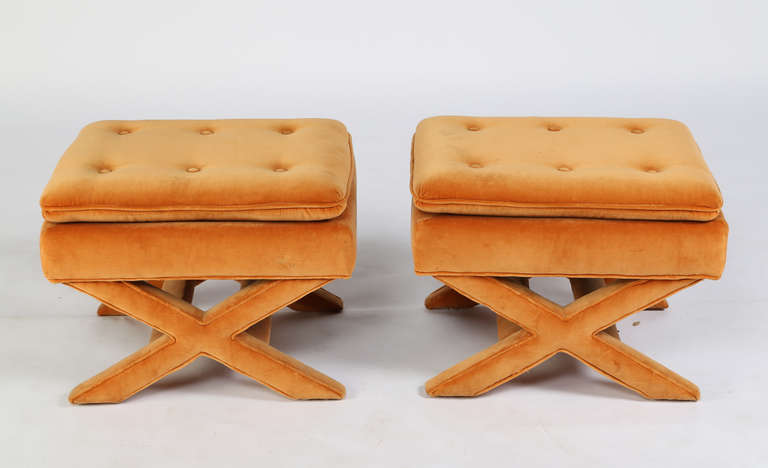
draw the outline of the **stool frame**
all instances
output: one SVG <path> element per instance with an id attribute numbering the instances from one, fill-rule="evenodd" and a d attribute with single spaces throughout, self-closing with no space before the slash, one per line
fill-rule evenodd
<path id="1" fill-rule="evenodd" d="M 101 301 L 99 315 L 126 315 L 153 328 L 149 344 L 73 389 L 68 399 L 75 404 L 121 402 L 169 374 L 182 368 L 201 356 L 209 357 L 289 398 L 296 399 L 342 399 L 345 394 L 345 387 L 329 377 L 270 346 L 271 315 L 286 306 L 302 311 L 339 312 L 343 306 L 341 299 L 321 288 L 333 279 L 315 279 L 261 280 L 239 280 L 242 289 L 205 312 L 191 304 L 195 287 L 205 280 L 129 281 L 103 282 L 70 282 L 66 284 Z"/>
<path id="2" fill-rule="evenodd" d="M 570 278 L 575 300 L 567 306 L 560 306 L 529 289 L 527 277 L 434 276 L 446 285 L 431 294 L 425 302 L 427 308 L 456 308 L 484 304 L 497 314 L 498 338 L 497 343 L 442 372 L 428 381 L 424 387 L 430 396 L 477 396 L 511 380 L 559 353 L 569 354 L 611 379 L 649 399 L 676 400 L 699 400 L 699 389 L 694 384 L 620 341 L 615 323 L 641 310 L 666 306 L 665 298 L 700 281 L 696 279 L 662 280 L 658 279 L 614 279 L 607 282 L 596 278 Z"/>

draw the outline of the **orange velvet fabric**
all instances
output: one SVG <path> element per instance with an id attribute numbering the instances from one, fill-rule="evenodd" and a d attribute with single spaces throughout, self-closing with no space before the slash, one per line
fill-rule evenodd
<path id="1" fill-rule="evenodd" d="M 269 345 L 270 316 L 277 311 L 311 293 L 330 281 L 326 279 L 292 279 L 286 280 L 246 282 L 241 290 L 208 310 L 201 310 L 180 297 L 178 293 L 186 290 L 185 282 L 165 282 L 163 291 L 144 282 L 72 282 L 67 285 L 94 297 L 112 308 L 152 327 L 153 331 L 149 344 L 95 376 L 78 385 L 70 394 L 70 402 L 77 404 L 121 402 L 165 376 L 178 370 L 202 356 L 215 360 L 290 398 L 299 399 L 339 399 L 345 396 L 345 388 L 340 383 L 302 363 Z"/>
<path id="2" fill-rule="evenodd" d="M 232 120 L 101 121 L 86 126 L 62 157 L 42 195 L 40 202 L 45 219 L 52 222 L 111 222 L 233 220 L 260 221 L 303 221 L 332 219 L 346 210 L 354 174 L 353 157 L 349 135 L 341 122 L 325 119 L 245 119 Z"/>
<path id="3" fill-rule="evenodd" d="M 682 278 L 719 278 L 725 266 L 728 226 L 722 215 L 709 222 L 686 222 L 568 218 L 538 218 L 454 215 L 426 213 L 414 207 L 412 211 L 412 246 L 415 272 L 426 275 L 526 276 L 604 277 L 673 279 Z"/>
<path id="4" fill-rule="evenodd" d="M 347 278 L 353 272 L 356 254 L 356 206 L 353 186 L 351 195 L 341 216 L 327 221 L 298 222 L 218 221 L 127 223 L 44 223 L 40 239 L 41 262 L 44 274 L 51 282 L 152 280 L 156 279 Z"/>
<path id="5" fill-rule="evenodd" d="M 679 400 L 698 400 L 700 391 L 696 385 L 620 341 L 616 335 L 609 331 L 615 323 L 701 280 L 694 279 L 664 280 L 620 280 L 584 295 L 563 307 L 537 294 L 520 283 L 519 279 L 472 276 L 436 276 L 439 280 L 468 299 L 488 305 L 505 324 L 499 330 L 501 337 L 495 344 L 440 373 L 425 384 L 425 391 L 432 396 L 477 396 L 511 380 L 559 353 L 569 354 L 622 385 L 650 399 Z"/>
<path id="6" fill-rule="evenodd" d="M 429 118 L 420 123 L 414 135 L 412 157 L 412 191 L 416 207 L 425 212 L 477 215 L 546 217 L 585 217 L 615 219 L 687 220 L 708 221 L 718 217 L 723 202 L 721 194 L 689 130 L 680 122 L 660 119 L 580 118 L 486 118 L 451 116 Z"/>

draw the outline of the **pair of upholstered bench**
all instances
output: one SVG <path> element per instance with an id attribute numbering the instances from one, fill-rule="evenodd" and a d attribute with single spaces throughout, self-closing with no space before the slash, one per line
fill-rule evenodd
<path id="1" fill-rule="evenodd" d="M 321 119 L 288 120 L 106 121 L 88 125 L 63 156 L 40 200 L 45 220 L 40 238 L 43 270 L 49 281 L 66 284 L 100 300 L 99 315 L 127 315 L 153 328 L 148 345 L 75 388 L 69 398 L 74 403 L 120 402 L 200 356 L 210 357 L 286 396 L 299 399 L 339 399 L 345 394 L 343 385 L 270 346 L 271 315 L 283 308 L 334 312 L 342 310 L 342 300 L 322 288 L 332 280 L 351 276 L 356 254 L 355 168 L 350 138 L 342 123 Z M 722 197 L 687 127 L 674 121 L 651 119 L 567 119 L 439 117 L 425 120 L 418 126 L 412 145 L 412 245 L 416 274 L 432 275 L 446 285 L 427 297 L 427 308 L 464 308 L 483 303 L 498 315 L 498 343 L 428 380 L 426 390 L 432 396 L 475 396 L 500 385 L 560 352 L 568 353 L 621 384 L 651 399 L 697 400 L 696 386 L 619 341 L 616 322 L 642 309 L 667 307 L 664 298 L 703 279 L 718 279 L 724 267 L 728 227 L 721 214 Z M 209 278 L 239 281 L 241 290 L 206 312 L 192 305 L 195 286 Z M 530 290 L 529 277 L 566 276 L 570 281 L 575 301 L 563 308 Z"/>

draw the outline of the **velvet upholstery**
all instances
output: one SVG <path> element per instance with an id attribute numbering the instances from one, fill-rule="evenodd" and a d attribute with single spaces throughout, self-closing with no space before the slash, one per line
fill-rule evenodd
<path id="1" fill-rule="evenodd" d="M 412 161 L 412 191 L 416 207 L 427 212 L 478 215 L 549 217 L 579 217 L 668 220 L 712 220 L 718 216 L 722 205 L 721 194 L 689 130 L 680 122 L 661 119 L 573 118 L 486 118 L 453 116 L 428 118 L 420 123 L 413 138 Z"/>
<path id="2" fill-rule="evenodd" d="M 86 126 L 62 157 L 41 197 L 41 207 L 46 220 L 56 222 L 111 222 L 203 220 L 301 221 L 331 219 L 341 214 L 346 208 L 354 173 L 350 138 L 343 123 L 326 119 L 246 119 L 228 120 L 102 121 Z"/>
<path id="3" fill-rule="evenodd" d="M 671 279 L 680 278 L 719 278 L 725 266 L 728 226 L 722 215 L 710 222 L 684 222 L 571 218 L 540 218 L 454 215 L 426 213 L 414 207 L 412 211 L 412 247 L 415 270 L 418 274 L 435 275 L 610 277 Z"/>
<path id="4" fill-rule="evenodd" d="M 127 315 L 153 328 L 148 345 L 74 388 L 69 399 L 76 404 L 121 402 L 160 379 L 205 355 L 292 399 L 341 399 L 346 392 L 342 384 L 270 346 L 271 315 L 286 306 L 301 311 L 339 312 L 343 306 L 341 299 L 321 288 L 334 279 L 350 277 L 356 256 L 355 168 L 349 137 L 342 123 L 323 119 L 287 120 L 167 121 L 104 121 L 87 126 L 61 159 L 40 201 L 45 220 L 39 240 L 43 272 L 51 282 L 60 282 L 100 300 L 99 315 Z M 240 281 L 241 290 L 207 311 L 192 305 L 195 286 L 207 279 L 232 279 Z"/>
<path id="5" fill-rule="evenodd" d="M 506 325 L 499 325 L 500 338 L 497 343 L 442 372 L 427 382 L 425 386 L 427 393 L 433 396 L 474 396 L 482 394 L 514 378 L 559 353 L 569 354 L 622 385 L 650 399 L 675 400 L 697 400 L 700 394 L 699 389 L 691 382 L 623 343 L 609 330 L 618 321 L 700 281 L 695 279 L 665 280 L 620 280 L 583 295 L 567 306 L 560 306 L 535 293 L 514 279 L 471 276 L 436 277 L 471 300 L 485 304 L 500 316 Z"/>
<path id="6" fill-rule="evenodd" d="M 293 303 L 287 304 L 290 309 L 302 312 L 321 312 L 330 313 L 341 312 L 343 309 L 343 300 L 339 297 L 322 288 L 320 288 L 309 293 L 305 296 Z M 166 290 L 169 283 L 176 284 L 183 284 L 184 288 L 178 297 L 191 304 L 195 288 L 206 280 L 155 280 L 145 282 L 157 288 Z M 101 304 L 97 311 L 97 315 L 102 316 L 121 316 L 125 314 L 111 308 L 105 304 Z M 250 284 L 251 280 L 236 280 L 243 288 Z"/>
<path id="7" fill-rule="evenodd" d="M 428 295 L 424 302 L 424 306 L 428 309 L 432 310 L 437 309 L 467 309 L 478 305 L 478 303 L 464 296 L 460 293 L 447 286 L 442 286 Z M 574 299 L 577 299 L 599 288 L 616 281 L 618 279 L 588 278 L 569 277 L 569 279 Z M 506 330 L 510 329 L 509 322 L 497 316 L 498 323 L 499 339 L 503 338 L 509 334 Z M 665 299 L 648 307 L 646 310 L 663 310 L 669 307 Z M 524 277 L 509 277 L 525 287 L 529 287 L 530 282 L 530 278 Z M 618 337 L 618 331 L 616 330 L 615 336 Z M 515 324 L 514 331 L 518 328 Z"/>
<path id="8" fill-rule="evenodd" d="M 411 159 L 412 219 L 412 248 L 416 274 L 432 275 L 446 285 L 426 297 L 426 308 L 467 308 L 483 303 L 497 314 L 498 342 L 431 378 L 424 387 L 431 396 L 477 396 L 505 383 L 559 353 L 567 353 L 620 384 L 650 399 L 698 400 L 700 391 L 694 384 L 621 342 L 615 323 L 640 310 L 666 308 L 665 298 L 704 279 L 719 279 L 725 266 L 728 226 L 722 214 L 720 192 L 687 128 L 679 122 L 656 119 L 577 119 L 436 117 L 421 122 L 414 135 Z M 528 277 L 561 276 L 569 277 L 575 301 L 561 307 L 529 288 Z"/>
<path id="9" fill-rule="evenodd" d="M 52 282 L 119 280 L 190 279 L 299 278 L 303 277 L 344 278 L 351 276 L 356 256 L 356 208 L 354 189 L 346 209 L 338 218 L 325 221 L 299 222 L 222 221 L 121 223 L 44 223 L 40 239 L 41 260 L 44 274 Z"/>
<path id="10" fill-rule="evenodd" d="M 78 385 L 70 394 L 70 401 L 77 404 L 121 402 L 165 376 L 182 368 L 201 356 L 209 357 L 255 380 L 287 397 L 295 399 L 339 399 L 344 397 L 345 389 L 341 384 L 269 345 L 269 318 L 278 310 L 301 299 L 330 281 L 325 279 L 295 279 L 291 280 L 260 280 L 246 282 L 241 290 L 207 311 L 201 310 L 181 298 L 187 282 L 183 280 L 166 281 L 163 291 L 145 282 L 72 282 L 67 285 L 94 297 L 110 307 L 152 327 L 153 332 L 147 345 L 104 371 Z"/>

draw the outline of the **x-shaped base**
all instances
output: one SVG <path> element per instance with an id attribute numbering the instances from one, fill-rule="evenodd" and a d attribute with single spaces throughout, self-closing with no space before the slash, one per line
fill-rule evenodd
<path id="1" fill-rule="evenodd" d="M 145 282 L 74 282 L 67 285 L 94 297 L 110 308 L 144 323 L 155 329 L 149 344 L 106 370 L 77 386 L 70 394 L 71 403 L 110 403 L 121 402 L 165 376 L 185 366 L 200 356 L 207 356 L 235 370 L 290 398 L 299 399 L 342 399 L 346 391 L 341 384 L 268 345 L 270 316 L 279 309 L 296 302 L 331 281 L 326 279 L 297 279 L 293 280 L 258 280 L 241 283 L 241 290 L 207 311 L 200 310 L 185 299 L 190 297 L 194 285 L 184 281 L 166 282 L 164 290 Z"/>
<path id="2" fill-rule="evenodd" d="M 340 312 L 343 308 L 343 302 L 339 297 L 321 288 L 306 295 L 294 303 L 287 305 L 291 309 L 302 312 L 306 311 L 319 312 Z M 184 289 L 178 294 L 174 294 L 188 302 L 192 302 L 195 287 L 205 281 L 201 280 L 188 280 L 179 282 L 184 283 Z M 97 311 L 98 316 L 119 316 L 125 315 L 111 308 L 105 304 L 100 304 Z M 164 283 L 169 283 L 169 281 L 149 281 L 149 283 L 159 288 L 163 288 Z M 251 281 L 241 281 L 240 282 L 243 287 Z M 174 280 L 177 284 L 179 281 Z"/>
<path id="3" fill-rule="evenodd" d="M 619 280 L 579 297 L 569 305 L 562 307 L 533 292 L 518 279 L 468 276 L 461 277 L 437 276 L 436 278 L 469 300 L 486 305 L 505 321 L 511 322 L 517 326 L 499 332 L 501 339 L 494 345 L 439 374 L 426 383 L 426 392 L 433 396 L 475 396 L 486 392 L 514 378 L 560 352 L 569 354 L 610 378 L 650 399 L 683 400 L 698 400 L 699 390 L 694 384 L 626 345 L 607 331 L 618 321 L 638 311 L 642 310 L 699 281 L 695 279 L 671 280 Z"/>
<path id="4" fill-rule="evenodd" d="M 425 300 L 425 307 L 429 309 L 461 309 L 474 307 L 478 303 L 461 295 L 454 290 L 447 286 L 442 286 L 429 294 Z M 575 299 L 586 293 L 583 287 L 584 283 L 597 283 L 601 287 L 605 284 L 615 283 L 615 279 L 569 278 Z M 648 307 L 646 310 L 666 310 L 669 306 L 665 299 L 659 302 Z M 527 288 L 529 278 L 518 278 Z M 99 314 L 102 315 L 100 308 Z"/>

